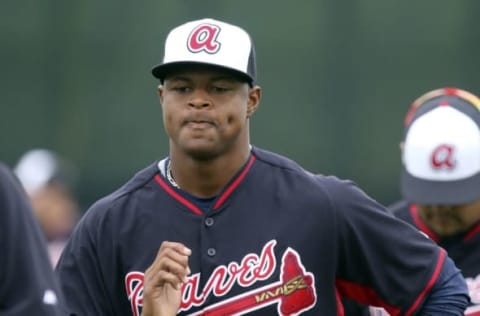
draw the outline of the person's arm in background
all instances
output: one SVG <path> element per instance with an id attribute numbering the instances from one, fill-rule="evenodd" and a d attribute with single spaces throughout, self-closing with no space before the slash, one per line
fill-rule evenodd
<path id="1" fill-rule="evenodd" d="M 449 257 L 446 257 L 436 282 L 435 283 L 431 290 L 418 314 L 419 315 L 464 315 L 464 312 L 470 301 L 467 288 L 466 283 L 460 271 Z"/>
<path id="2" fill-rule="evenodd" d="M 329 191 L 336 210 L 339 235 L 339 263 L 336 283 L 340 296 L 365 305 L 384 307 L 391 315 L 463 315 L 469 303 L 468 289 L 464 278 L 444 249 L 414 227 L 395 217 L 380 204 L 368 196 L 353 183 L 346 181 L 333 181 Z"/>
<path id="3" fill-rule="evenodd" d="M 429 294 L 425 299 L 421 308 L 415 315 L 441 315 L 450 316 L 456 315 L 460 316 L 464 315 L 468 315 L 468 313 L 464 313 L 466 307 L 469 303 L 470 300 L 465 288 L 465 280 L 451 259 L 447 257 L 442 268 L 437 280 L 433 286 Z M 373 307 L 369 307 L 369 315 L 374 316 L 389 316 L 390 314 L 380 307 Z"/>
<path id="4" fill-rule="evenodd" d="M 29 315 L 44 316 L 65 315 L 62 311 L 63 298 L 59 289 L 47 252 L 45 239 L 34 216 L 27 196 L 18 180 L 7 166 L 0 162 L 0 315 Z"/>

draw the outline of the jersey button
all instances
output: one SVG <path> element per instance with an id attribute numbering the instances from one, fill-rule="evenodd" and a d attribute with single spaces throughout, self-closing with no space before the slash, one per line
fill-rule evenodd
<path id="1" fill-rule="evenodd" d="M 213 226 L 214 222 L 214 219 L 210 217 L 209 217 L 205 219 L 205 225 L 209 227 L 212 226 Z"/>
<path id="2" fill-rule="evenodd" d="M 207 251 L 208 256 L 212 257 L 216 255 L 216 250 L 213 248 L 208 248 Z"/>

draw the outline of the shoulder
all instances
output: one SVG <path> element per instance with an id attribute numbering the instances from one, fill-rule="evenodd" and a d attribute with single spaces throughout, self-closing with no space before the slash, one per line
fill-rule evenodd
<path id="1" fill-rule="evenodd" d="M 19 181 L 16 177 L 13 172 L 7 165 L 2 162 L 0 162 L 0 186 L 2 186 L 2 191 L 5 187 L 5 189 L 12 189 L 11 186 L 12 184 L 16 188 L 20 187 L 20 183 Z"/>
<path id="2" fill-rule="evenodd" d="M 100 217 L 105 215 L 110 212 L 118 209 L 132 197 L 143 189 L 154 177 L 158 173 L 157 162 L 154 162 L 145 168 L 139 171 L 123 185 L 111 193 L 101 198 L 94 203 L 92 205 L 86 212 L 84 216 L 85 220 L 96 220 Z"/>
<path id="3" fill-rule="evenodd" d="M 253 146 L 251 151 L 258 161 L 268 166 L 279 169 L 294 171 L 302 171 L 303 169 L 299 164 L 291 159 L 274 152 L 263 149 Z"/>
<path id="4" fill-rule="evenodd" d="M 0 161 L 0 177 L 4 178 L 5 176 L 9 176 L 10 172 L 10 170 L 4 163 Z"/>
<path id="5" fill-rule="evenodd" d="M 326 176 L 315 173 L 302 167 L 299 163 L 289 158 L 273 152 L 256 147 L 252 147 L 252 151 L 258 163 L 257 165 L 260 170 L 260 173 L 277 174 L 289 175 L 295 177 L 296 180 L 301 181 L 305 181 L 320 185 L 328 185 L 328 183 L 333 182 L 341 183 L 345 181 L 333 176 Z"/>
<path id="6" fill-rule="evenodd" d="M 396 217 L 400 217 L 402 218 L 406 216 L 409 212 L 410 204 L 409 202 L 403 199 L 401 199 L 387 206 L 387 207 L 391 213 L 392 212 Z"/>
<path id="7" fill-rule="evenodd" d="M 7 213 L 13 216 L 18 217 L 17 213 L 21 213 L 20 209 L 21 210 L 28 207 L 28 198 L 25 191 L 22 186 L 20 182 L 11 169 L 3 163 L 0 163 L 0 213 L 2 213 L 4 220 Z"/>
<path id="8" fill-rule="evenodd" d="M 311 193 L 318 196 L 326 197 L 334 202 L 345 200 L 349 202 L 359 201 L 365 198 L 369 198 L 358 186 L 355 182 L 349 179 L 343 179 L 333 175 L 325 175 L 313 172 L 305 169 L 296 162 L 286 157 L 254 146 L 252 150 L 255 156 L 260 163 L 260 171 L 257 176 L 266 177 L 275 177 L 274 180 L 283 179 L 289 186 L 293 186 L 306 193 Z"/>

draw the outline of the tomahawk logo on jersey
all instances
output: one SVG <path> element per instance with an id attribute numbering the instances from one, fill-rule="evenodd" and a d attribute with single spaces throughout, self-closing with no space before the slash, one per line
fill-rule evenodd
<path id="1" fill-rule="evenodd" d="M 217 267 L 207 279 L 202 289 L 200 286 L 202 277 L 200 272 L 188 277 L 182 288 L 182 298 L 179 312 L 187 312 L 196 307 L 204 305 L 210 295 L 220 298 L 227 296 L 234 286 L 240 286 L 246 290 L 241 294 L 219 302 L 194 313 L 193 315 L 240 315 L 257 310 L 269 305 L 277 304 L 278 315 L 297 315 L 315 305 L 316 299 L 315 284 L 313 275 L 305 271 L 298 254 L 292 249 L 287 249 L 281 257 L 280 267 L 278 266 L 274 250 L 277 241 L 273 240 L 266 244 L 260 255 L 254 254 L 247 254 L 240 263 L 234 262 Z M 130 272 L 126 277 L 127 295 L 131 303 L 133 315 L 137 316 L 141 315 L 141 311 L 143 288 L 143 272 Z M 270 280 L 274 274 L 280 274 L 279 279 L 259 288 L 255 288 L 259 281 Z"/>

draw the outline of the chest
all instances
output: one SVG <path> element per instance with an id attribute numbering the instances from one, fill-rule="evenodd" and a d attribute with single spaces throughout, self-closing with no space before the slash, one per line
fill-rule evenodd
<path id="1" fill-rule="evenodd" d="M 141 300 L 143 273 L 153 261 L 162 241 L 167 240 L 181 242 L 192 250 L 189 265 L 192 272 L 183 287 L 182 305 L 181 309 L 186 315 L 195 310 L 197 306 L 216 306 L 221 309 L 221 314 L 232 314 L 240 305 L 242 310 L 258 309 L 272 316 L 272 310 L 287 308 L 288 314 L 317 309 L 318 293 L 322 293 L 323 315 L 334 314 L 335 306 L 335 255 L 334 251 L 335 231 L 332 217 L 320 209 L 311 209 L 306 205 L 300 205 L 293 203 L 272 203 L 268 201 L 256 203 L 241 203 L 228 202 L 222 209 L 207 212 L 203 215 L 194 214 L 187 209 L 174 203 L 143 210 L 141 216 L 130 222 L 126 228 L 129 232 L 118 236 L 117 243 L 113 248 L 118 250 L 117 256 L 122 258 L 122 272 L 116 277 L 125 279 L 127 297 L 138 296 L 137 302 Z M 135 235 L 135 239 L 126 239 L 122 237 Z"/>

